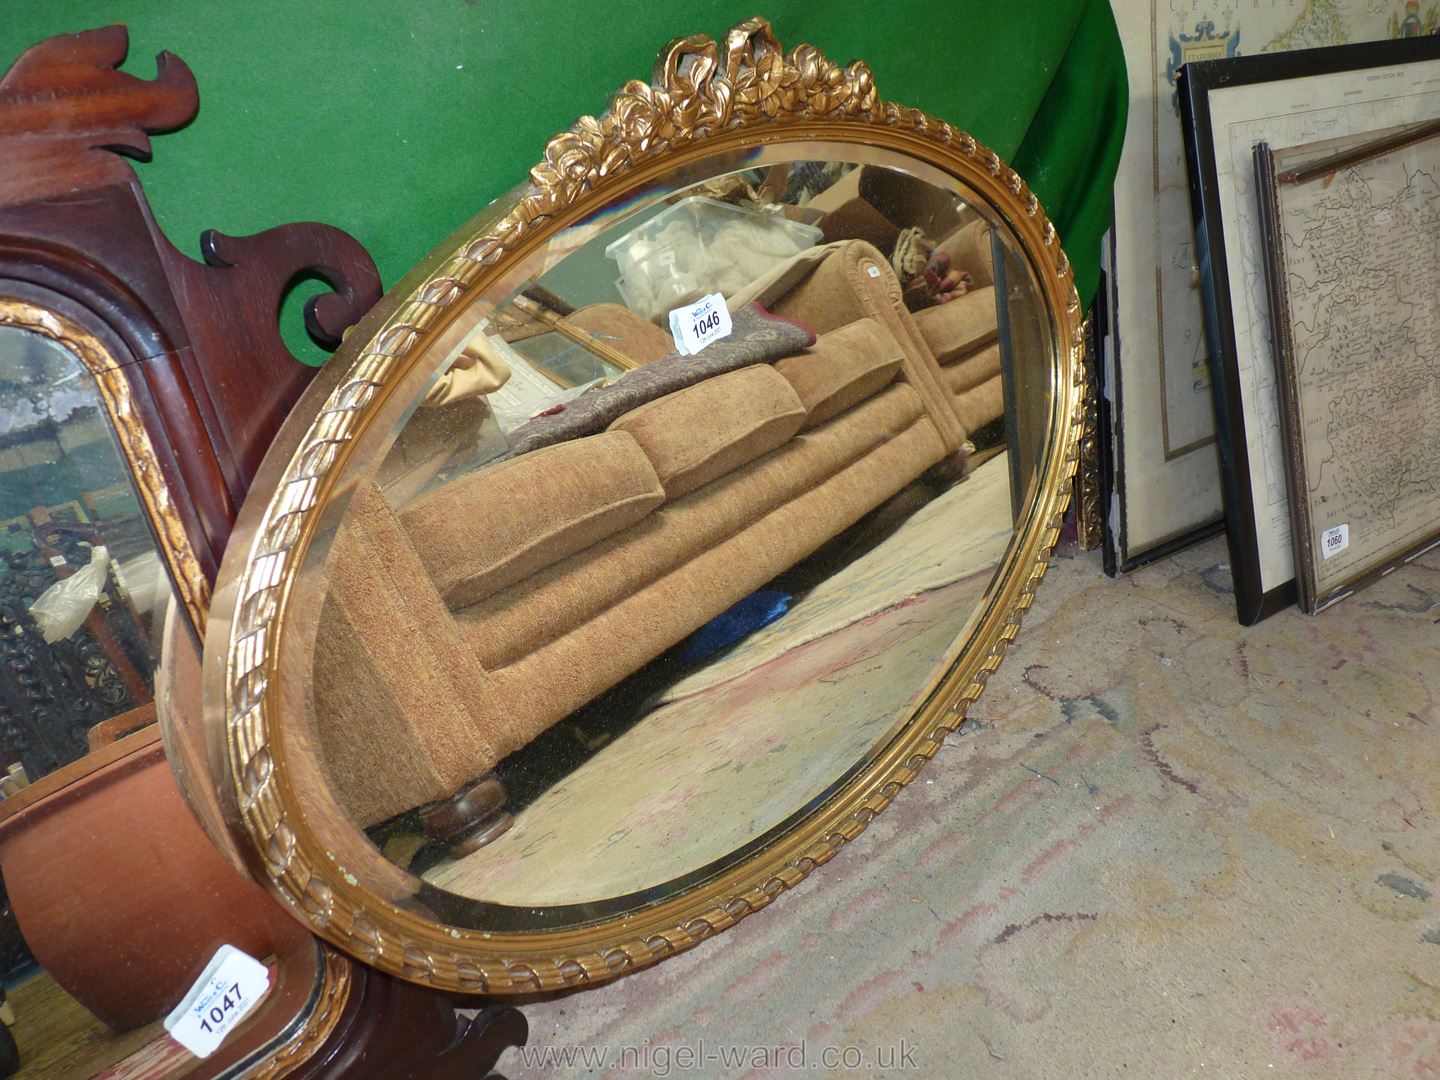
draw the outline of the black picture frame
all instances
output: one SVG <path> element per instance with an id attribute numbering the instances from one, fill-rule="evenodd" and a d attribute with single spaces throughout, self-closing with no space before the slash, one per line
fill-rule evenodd
<path id="1" fill-rule="evenodd" d="M 1229 268 L 1212 115 L 1212 95 L 1226 88 L 1265 83 L 1279 84 L 1307 77 L 1440 60 L 1440 37 L 1423 37 L 1192 62 L 1179 69 L 1178 86 L 1202 295 L 1205 331 L 1208 339 L 1226 529 L 1238 620 L 1248 626 L 1295 604 L 1299 595 L 1295 578 L 1264 588 L 1251 471 L 1264 464 L 1251 461 L 1251 437 L 1246 427 Z M 1273 97 L 1278 116 L 1284 97 L 1278 84 Z"/>

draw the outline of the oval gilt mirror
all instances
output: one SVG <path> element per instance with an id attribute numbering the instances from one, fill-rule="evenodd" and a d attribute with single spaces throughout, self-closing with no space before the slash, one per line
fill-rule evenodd
<path id="1" fill-rule="evenodd" d="M 945 123 L 879 99 L 863 63 L 840 68 L 806 45 L 785 56 L 762 19 L 714 40 L 687 37 L 663 51 L 652 83 L 629 82 L 604 113 L 553 139 L 528 182 L 467 225 L 367 315 L 292 415 L 254 485 L 218 581 L 205 646 L 206 725 L 225 814 L 255 873 L 323 937 L 369 963 L 417 982 L 465 992 L 519 993 L 596 983 L 679 951 L 762 907 L 832 856 L 906 786 L 960 721 L 1017 631 L 1056 538 L 1074 466 L 1080 312 L 1058 237 L 1024 182 L 987 149 Z"/>

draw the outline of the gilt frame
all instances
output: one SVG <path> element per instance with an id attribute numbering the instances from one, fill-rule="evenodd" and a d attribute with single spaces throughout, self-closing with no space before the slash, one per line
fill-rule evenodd
<path id="1" fill-rule="evenodd" d="M 596 984 L 686 949 L 767 905 L 852 841 L 913 779 L 964 717 L 1004 655 L 1043 576 L 1073 487 L 1083 385 L 1081 311 L 1068 262 L 1053 227 L 1026 183 L 991 150 L 945 122 L 879 98 L 866 64 L 835 65 L 809 44 L 784 53 L 765 20 L 751 19 L 731 29 L 721 45 L 702 34 L 672 41 L 659 56 L 652 82 L 627 82 L 600 118 L 586 117 L 550 142 L 527 184 L 469 223 L 364 318 L 308 393 L 321 403 L 306 431 L 283 430 L 254 485 L 272 498 L 248 501 L 237 523 L 212 604 L 205 660 L 207 732 L 223 766 L 227 819 L 254 873 L 316 932 L 366 963 L 411 981 L 452 991 L 493 994 L 533 993 Z M 448 926 L 378 893 L 332 854 L 303 812 L 278 726 L 285 699 L 302 692 L 277 676 L 292 583 L 317 532 L 322 511 L 368 422 L 426 357 L 458 339 L 456 321 L 502 270 L 601 205 L 715 155 L 785 140 L 877 145 L 918 159 L 982 194 L 1018 237 L 1039 282 L 1055 345 L 1052 424 L 1031 509 L 975 623 L 972 641 L 926 691 L 909 723 L 862 768 L 788 833 L 711 880 L 640 910 L 593 925 L 541 932 L 495 933 Z"/>
<path id="2" fill-rule="evenodd" d="M 78 323 L 38 303 L 0 294 L 0 326 L 17 328 L 51 340 L 71 354 L 93 379 L 127 468 L 156 535 L 157 545 L 170 573 L 179 601 L 196 626 L 203 625 L 211 588 L 200 567 L 193 546 L 178 513 L 144 422 L 136 411 L 133 394 L 121 367 L 103 343 Z"/>

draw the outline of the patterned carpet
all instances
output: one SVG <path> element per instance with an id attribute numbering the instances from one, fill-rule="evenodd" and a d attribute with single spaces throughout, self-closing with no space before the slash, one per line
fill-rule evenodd
<path id="1" fill-rule="evenodd" d="M 968 721 L 909 790 L 839 857 L 770 908 L 690 952 L 605 987 L 529 1004 L 530 1060 L 510 1050 L 499 1066 L 512 1078 L 596 1074 L 619 1076 L 910 1075 L 928 1077 L 1403 1077 L 1440 1077 L 1440 552 L 1433 553 L 1317 618 L 1290 611 L 1248 630 L 1235 623 L 1223 542 L 1216 540 L 1116 582 L 1103 577 L 1097 554 L 1062 549 L 1015 646 Z"/>

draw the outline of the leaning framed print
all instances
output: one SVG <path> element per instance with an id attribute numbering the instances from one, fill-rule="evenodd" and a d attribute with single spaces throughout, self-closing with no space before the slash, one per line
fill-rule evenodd
<path id="1" fill-rule="evenodd" d="M 1427 37 L 1189 63 L 1180 70 L 1178 89 L 1183 118 L 1206 334 L 1211 344 L 1212 380 L 1227 533 L 1238 618 L 1249 625 L 1295 603 L 1298 596 L 1275 360 L 1272 348 L 1253 153 L 1260 142 L 1284 149 L 1324 139 L 1337 139 L 1440 118 L 1440 38 Z"/>
<path id="2" fill-rule="evenodd" d="M 1099 305 L 1104 317 L 1099 363 L 1105 570 L 1112 575 L 1126 573 L 1219 531 L 1223 523 L 1207 359 L 1198 292 L 1192 281 L 1193 239 L 1186 188 L 1173 56 L 1234 55 L 1242 40 L 1273 40 L 1282 22 L 1261 9 L 1258 0 L 1204 0 L 1198 9 L 1187 0 L 1136 0 L 1113 6 L 1124 52 L 1130 92 L 1126 132 L 1115 188 L 1115 219 L 1102 254 L 1105 276 Z"/>
<path id="3" fill-rule="evenodd" d="M 1212 396 L 1210 352 L 1203 325 L 1201 294 L 1187 186 L 1177 75 L 1185 64 L 1204 59 L 1281 52 L 1430 33 L 1440 20 L 1440 4 L 1420 13 L 1412 0 L 1361 0 L 1127 0 L 1112 5 L 1125 56 L 1130 95 L 1124 146 L 1115 185 L 1114 224 L 1104 263 L 1111 288 L 1103 292 L 1108 328 L 1102 339 L 1100 422 L 1100 480 L 1106 573 L 1128 572 L 1225 529 Z"/>
<path id="4" fill-rule="evenodd" d="M 1440 541 L 1440 300 L 1433 283 L 1440 277 L 1440 121 L 1314 141 L 1278 151 L 1264 142 L 1254 149 L 1272 336 L 1276 357 L 1295 564 L 1301 607 L 1314 614 Z"/>

